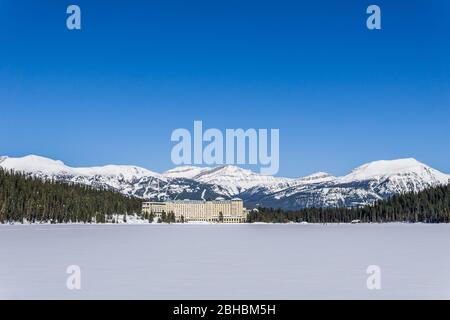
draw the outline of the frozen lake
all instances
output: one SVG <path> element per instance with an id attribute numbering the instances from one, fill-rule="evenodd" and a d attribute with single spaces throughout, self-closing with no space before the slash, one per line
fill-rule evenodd
<path id="1" fill-rule="evenodd" d="M 372 225 L 252 225 L 28 225 L 0 226 L 0 299 L 49 299 L 96 299 L 105 298 L 150 299 L 306 299 L 312 298 L 335 299 L 353 298 L 360 299 L 407 299 L 424 298 L 450 299 L 450 225 L 398 224 Z M 81 290 L 70 290 L 66 288 L 67 268 L 71 265 L 78 265 L 81 271 Z M 381 271 L 381 290 L 368 290 L 366 282 L 369 276 L 366 272 L 369 265 L 378 265 Z"/>

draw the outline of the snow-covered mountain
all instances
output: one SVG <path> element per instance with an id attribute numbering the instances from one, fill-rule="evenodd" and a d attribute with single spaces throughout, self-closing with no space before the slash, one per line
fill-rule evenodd
<path id="1" fill-rule="evenodd" d="M 165 181 L 164 177 L 157 173 L 152 172 L 146 169 L 134 166 L 128 166 L 110 165 L 99 167 L 76 168 L 65 165 L 62 161 L 54 160 L 34 155 L 31 155 L 20 158 L 2 157 L 0 160 L 0 167 L 8 170 L 12 170 L 23 173 L 27 175 L 43 179 L 84 184 L 99 188 L 114 189 L 127 194 L 134 194 L 136 190 L 134 186 L 143 179 L 150 185 L 157 184 L 160 180 Z"/>
<path id="2" fill-rule="evenodd" d="M 41 175 L 48 175 L 69 174 L 84 176 L 98 176 L 121 177 L 122 179 L 129 180 L 146 176 L 156 176 L 160 177 L 161 175 L 150 171 L 146 169 L 134 166 L 108 165 L 100 167 L 73 168 L 66 165 L 61 161 L 46 158 L 34 155 L 31 155 L 20 158 L 0 157 L 0 166 L 6 169 Z"/>
<path id="3" fill-rule="evenodd" d="M 271 176 L 263 175 L 244 169 L 234 166 L 219 166 L 221 167 L 211 168 L 204 170 L 200 173 L 191 179 L 207 184 L 219 186 L 227 190 L 227 195 L 234 196 L 257 186 L 264 186 L 271 187 L 269 186 L 287 185 L 294 182 L 292 179 L 275 177 Z"/>
<path id="4" fill-rule="evenodd" d="M 308 207 L 360 206 L 372 203 L 377 200 L 384 199 L 392 195 L 407 192 L 417 192 L 435 186 L 450 183 L 450 176 L 442 173 L 412 158 L 386 161 L 377 161 L 365 164 L 355 169 L 348 175 L 341 177 L 334 177 L 327 174 L 312 175 L 317 179 L 304 178 L 297 180 L 303 182 L 274 193 L 268 193 L 263 189 L 243 196 L 251 205 L 272 206 L 281 207 L 287 209 L 294 209 Z"/>
<path id="5" fill-rule="evenodd" d="M 416 191 L 450 182 L 450 176 L 434 169 L 414 159 L 404 159 L 385 161 L 377 161 L 365 164 L 355 169 L 347 175 L 338 177 L 322 172 L 296 179 L 268 176 L 263 175 L 234 166 L 224 166 L 213 168 L 203 168 L 190 166 L 178 167 L 161 174 L 140 167 L 109 165 L 100 167 L 78 168 L 67 166 L 63 162 L 37 156 L 32 155 L 21 158 L 0 157 L 0 167 L 9 170 L 19 171 L 36 178 L 84 184 L 100 188 L 114 189 L 127 195 L 132 195 L 145 199 L 212 199 L 218 197 L 241 197 L 249 207 L 256 206 L 280 207 L 286 209 L 297 209 L 307 207 L 356 206 L 369 204 L 379 199 L 383 199 L 395 194 L 412 191 Z"/>

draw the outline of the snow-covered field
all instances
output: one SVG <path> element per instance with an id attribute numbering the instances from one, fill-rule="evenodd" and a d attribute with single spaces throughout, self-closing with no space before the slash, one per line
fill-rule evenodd
<path id="1" fill-rule="evenodd" d="M 242 225 L 0 225 L 0 299 L 40 299 L 97 299 L 102 298 L 167 299 L 305 299 L 311 298 L 402 299 L 427 298 L 450 299 L 450 225 L 398 224 L 370 225 L 282 225 L 248 224 Z M 79 266 L 81 271 L 81 290 L 69 290 L 66 285 L 67 268 L 72 265 Z M 381 270 L 381 290 L 367 290 L 367 267 L 376 264 Z"/>

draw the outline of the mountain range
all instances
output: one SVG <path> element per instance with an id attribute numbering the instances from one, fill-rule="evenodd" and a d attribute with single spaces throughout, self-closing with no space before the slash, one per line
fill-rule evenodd
<path id="1" fill-rule="evenodd" d="M 412 158 L 393 160 L 374 161 L 360 166 L 344 176 L 337 177 L 324 172 L 319 172 L 302 178 L 287 178 L 262 175 L 236 166 L 204 167 L 182 166 L 163 173 L 158 173 L 136 166 L 108 165 L 107 166 L 78 168 L 67 166 L 63 162 L 33 155 L 19 158 L 0 157 L 0 167 L 7 170 L 13 170 L 35 178 L 88 185 L 97 188 L 104 188 L 118 191 L 124 194 L 150 200 L 178 199 L 205 200 L 220 197 L 240 197 L 248 208 L 260 206 L 293 210 L 308 207 L 349 207 L 367 205 L 381 199 L 385 199 L 395 194 L 420 191 L 427 188 L 450 183 L 450 176 L 432 168 Z"/>

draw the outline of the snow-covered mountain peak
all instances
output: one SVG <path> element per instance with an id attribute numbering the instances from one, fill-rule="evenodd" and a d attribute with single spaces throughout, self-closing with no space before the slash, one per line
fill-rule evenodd
<path id="1" fill-rule="evenodd" d="M 203 172 L 210 170 L 212 168 L 206 167 L 184 166 L 180 166 L 167 171 L 163 173 L 163 176 L 170 178 L 181 178 L 192 179 Z"/>
<path id="2" fill-rule="evenodd" d="M 336 179 L 336 177 L 326 172 L 317 172 L 312 174 L 298 179 L 299 182 L 313 183 L 317 183 L 322 182 L 331 181 Z"/>
<path id="3" fill-rule="evenodd" d="M 42 166 L 65 166 L 64 162 L 60 160 L 55 160 L 48 158 L 32 154 L 19 158 L 14 158 L 8 157 L 8 159 L 12 161 L 16 161 L 33 165 Z"/>
<path id="4" fill-rule="evenodd" d="M 249 170 L 245 169 L 235 166 L 229 165 L 224 165 L 226 166 L 221 166 L 213 168 L 211 168 L 201 173 L 201 176 L 209 176 L 210 177 L 215 176 L 239 178 L 252 177 L 257 175 L 257 174 Z M 197 178 L 200 178 L 200 176 L 197 176 Z"/>
<path id="5" fill-rule="evenodd" d="M 193 178 L 197 181 L 210 184 L 219 185 L 227 190 L 229 195 L 236 195 L 251 188 L 259 186 L 276 186 L 283 183 L 293 181 L 293 179 L 275 177 L 273 176 L 269 176 L 256 173 L 250 170 L 230 165 L 225 165 L 207 170 L 196 176 Z"/>
<path id="6" fill-rule="evenodd" d="M 160 177 L 160 174 L 151 171 L 144 168 L 139 167 L 135 166 L 119 165 L 108 165 L 104 166 L 95 167 L 77 168 L 73 168 L 74 171 L 81 175 L 90 176 L 98 176 L 96 175 L 112 177 L 117 176 L 121 176 L 125 179 L 128 180 L 136 178 L 140 178 L 148 176 Z"/>
<path id="7" fill-rule="evenodd" d="M 57 173 L 71 173 L 71 168 L 67 167 L 62 161 L 49 159 L 44 157 L 33 155 L 29 155 L 19 158 L 3 157 L 3 161 L 1 161 L 1 166 L 5 169 L 9 170 L 13 170 L 21 172 L 32 173 L 38 173 L 45 174 L 49 175 Z"/>
<path id="8" fill-rule="evenodd" d="M 410 173 L 414 173 L 422 175 L 424 173 L 428 173 L 432 170 L 438 172 L 437 170 L 432 169 L 426 165 L 420 162 L 413 158 L 406 158 L 408 159 L 386 160 L 382 160 L 370 162 L 362 165 L 355 169 L 349 174 L 345 178 L 353 180 L 365 180 L 379 177 L 383 177 L 401 174 Z"/>
<path id="9" fill-rule="evenodd" d="M 206 182 L 217 181 L 215 180 L 226 181 L 240 181 L 271 182 L 281 180 L 290 180 L 292 179 L 274 177 L 260 174 L 247 169 L 231 165 L 227 165 L 208 169 L 204 171 L 198 175 L 194 177 L 194 179 Z"/>
<path id="10" fill-rule="evenodd" d="M 420 162 L 413 158 L 405 158 L 407 159 L 387 160 L 383 160 L 371 162 L 363 165 L 355 169 L 349 174 L 341 179 L 343 182 L 350 181 L 363 181 L 373 179 L 383 179 L 387 178 L 396 179 L 409 177 L 411 179 L 418 179 L 426 183 L 431 182 L 444 183 L 448 183 L 448 175 L 438 171 Z"/>

